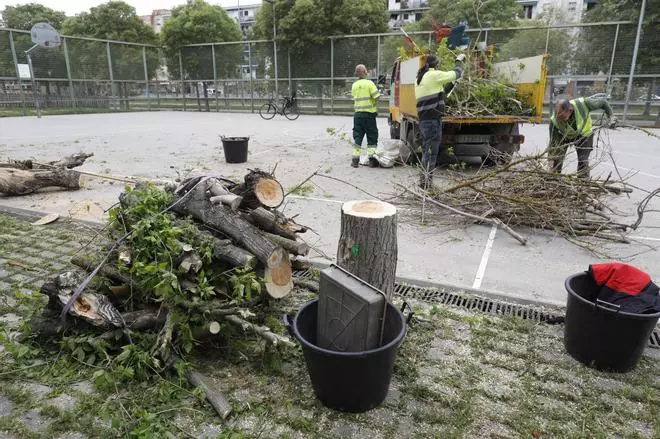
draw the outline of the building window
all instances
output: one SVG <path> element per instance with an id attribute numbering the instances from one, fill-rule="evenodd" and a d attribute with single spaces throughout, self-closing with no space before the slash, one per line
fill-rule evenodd
<path id="1" fill-rule="evenodd" d="M 571 12 L 575 12 L 576 10 L 576 2 L 569 2 L 568 5 L 568 11 Z"/>
<path id="2" fill-rule="evenodd" d="M 246 16 L 250 15 L 249 14 L 249 11 L 245 10 L 247 11 L 244 11 L 243 15 Z"/>
<path id="3" fill-rule="evenodd" d="M 404 20 L 408 20 L 408 14 L 403 14 L 403 18 Z"/>
<path id="4" fill-rule="evenodd" d="M 525 5 L 527 6 L 523 6 L 523 17 L 526 19 L 532 19 L 533 15 L 533 6 L 531 5 Z"/>
<path id="5" fill-rule="evenodd" d="M 421 13 L 417 13 L 416 15 L 415 13 L 415 19 L 416 21 L 420 21 L 422 19 L 422 15 Z"/>

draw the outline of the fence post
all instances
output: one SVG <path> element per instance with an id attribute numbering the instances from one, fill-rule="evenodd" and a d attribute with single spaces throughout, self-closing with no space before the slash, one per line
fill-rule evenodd
<path id="1" fill-rule="evenodd" d="M 249 70 L 248 68 L 249 76 L 250 99 L 250 102 L 251 112 L 254 113 L 254 96 L 253 83 L 252 79 L 253 77 L 253 73 L 251 51 L 252 43 L 248 43 L 248 56 Z"/>
<path id="2" fill-rule="evenodd" d="M 70 65 L 70 60 L 68 52 L 67 38 L 62 38 L 63 49 L 64 51 L 65 64 L 69 86 L 72 103 L 72 108 L 76 108 L 75 96 Z"/>
<path id="3" fill-rule="evenodd" d="M 642 26 L 644 17 L 645 10 L 646 0 L 642 0 L 635 42 L 629 77 L 628 84 L 624 106 L 624 110 L 622 120 L 624 123 L 626 120 L 628 111 L 629 103 L 632 91 L 634 70 L 635 70 L 637 56 L 638 52 Z"/>
<path id="4" fill-rule="evenodd" d="M 115 95 L 115 91 L 116 85 L 114 82 L 114 78 L 112 64 L 112 60 L 110 47 L 110 43 L 108 41 L 106 44 L 106 49 L 108 66 L 109 76 L 111 87 L 111 93 L 113 97 Z M 122 105 L 121 98 L 121 96 L 119 100 L 120 106 Z M 112 99 L 109 104 L 111 105 L 112 103 Z"/>
<path id="5" fill-rule="evenodd" d="M 379 58 L 377 59 L 376 60 L 376 77 L 377 79 L 380 75 L 380 35 L 378 35 L 378 39 L 376 45 L 376 56 Z"/>
<path id="6" fill-rule="evenodd" d="M 484 42 L 487 46 L 488 42 L 488 29 L 485 30 Z"/>
<path id="7" fill-rule="evenodd" d="M 211 44 L 212 61 L 213 75 L 215 94 L 215 102 L 216 112 L 219 112 L 218 93 L 219 91 L 217 81 L 216 59 L 215 50 L 215 45 Z"/>
<path id="8" fill-rule="evenodd" d="M 606 92 L 607 94 L 611 93 L 612 82 L 612 78 L 613 66 L 615 57 L 620 25 L 618 23 L 616 26 L 614 41 L 612 50 L 611 59 L 608 76 Z"/>
<path id="9" fill-rule="evenodd" d="M 331 68 L 330 77 L 330 88 L 331 110 L 331 114 L 334 114 L 334 39 L 330 39 L 330 55 L 331 61 L 330 70 Z M 323 93 L 321 91 L 321 96 L 320 98 L 322 102 L 323 97 Z"/>
<path id="10" fill-rule="evenodd" d="M 186 102 L 185 87 L 183 66 L 182 59 L 181 50 L 180 48 L 178 52 L 179 62 L 180 75 L 181 83 L 181 88 L 180 86 L 183 102 L 184 113 L 186 110 Z"/>
<path id="11" fill-rule="evenodd" d="M 144 70 L 145 86 L 145 90 L 147 99 L 148 109 L 150 112 L 151 108 L 150 87 L 146 56 L 146 46 L 142 46 L 143 66 Z"/>
<path id="12" fill-rule="evenodd" d="M 292 79 L 291 72 L 291 63 L 290 48 L 288 48 L 287 51 L 287 63 L 288 73 L 289 91 L 289 95 L 293 95 Z"/>
<path id="13" fill-rule="evenodd" d="M 19 84 L 19 90 L 21 98 L 22 110 L 23 116 L 27 115 L 26 110 L 26 106 L 24 93 L 22 85 L 22 81 L 20 75 L 15 47 L 13 39 L 13 32 L 9 30 L 9 39 L 11 51 L 17 79 Z"/>
<path id="14" fill-rule="evenodd" d="M 279 77 L 278 66 L 277 52 L 276 35 L 274 35 L 273 43 L 274 57 L 275 80 L 275 101 L 277 102 L 279 98 L 278 87 L 278 81 Z"/>

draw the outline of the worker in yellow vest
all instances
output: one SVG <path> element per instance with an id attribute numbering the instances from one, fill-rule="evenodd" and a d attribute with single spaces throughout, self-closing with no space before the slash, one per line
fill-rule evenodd
<path id="1" fill-rule="evenodd" d="M 420 175 L 419 186 L 427 191 L 432 185 L 432 174 L 435 168 L 442 141 L 442 119 L 445 109 L 445 92 L 450 90 L 451 84 L 461 77 L 463 66 L 463 62 L 466 58 L 464 54 L 460 54 L 456 57 L 454 70 L 448 71 L 436 70 L 439 63 L 439 57 L 432 55 L 426 56 L 425 63 L 418 71 L 415 89 L 416 107 L 423 144 L 422 169 Z"/>
<path id="2" fill-rule="evenodd" d="M 548 152 L 551 170 L 557 173 L 561 173 L 565 156 L 569 145 L 575 145 L 578 161 L 577 168 L 578 176 L 589 178 L 589 156 L 593 148 L 593 137 L 592 120 L 590 112 L 596 110 L 603 110 L 608 118 L 604 125 L 615 129 L 617 121 L 608 102 L 604 99 L 579 98 L 571 100 L 563 99 L 556 104 L 554 113 L 551 118 L 550 129 L 550 146 Z"/>
<path id="3" fill-rule="evenodd" d="M 376 151 L 378 139 L 378 130 L 376 121 L 377 111 L 377 101 L 380 96 L 379 91 L 373 81 L 366 79 L 368 75 L 367 69 L 364 65 L 360 64 L 356 66 L 355 73 L 359 79 L 352 85 L 352 97 L 354 101 L 354 117 L 353 134 L 354 146 L 351 164 L 354 168 L 359 166 L 363 140 L 366 134 L 367 140 L 367 151 L 368 163 L 370 167 L 378 167 L 379 163 L 376 157 Z"/>

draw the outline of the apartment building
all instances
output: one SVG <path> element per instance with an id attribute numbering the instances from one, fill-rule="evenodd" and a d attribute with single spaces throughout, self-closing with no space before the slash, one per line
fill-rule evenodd
<path id="1" fill-rule="evenodd" d="M 429 9 L 429 0 L 388 0 L 389 22 L 389 27 L 392 29 L 397 29 L 405 25 L 413 23 L 420 20 L 425 12 Z"/>

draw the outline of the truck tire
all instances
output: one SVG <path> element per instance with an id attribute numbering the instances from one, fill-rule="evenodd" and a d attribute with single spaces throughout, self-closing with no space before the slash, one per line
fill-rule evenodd
<path id="1" fill-rule="evenodd" d="M 420 158 L 418 151 L 420 145 L 416 136 L 414 127 L 410 126 L 407 133 L 405 142 L 401 142 L 400 153 L 400 158 L 403 164 L 414 164 L 418 162 Z"/>
<path id="2" fill-rule="evenodd" d="M 390 134 L 390 138 L 393 139 L 400 139 L 400 125 L 397 123 L 390 120 L 389 119 Z"/>
<path id="3" fill-rule="evenodd" d="M 502 165 L 511 162 L 514 154 L 520 150 L 520 144 L 516 143 L 502 142 L 495 145 L 491 145 L 490 150 L 487 155 L 483 158 L 485 164 L 491 166 Z M 513 126 L 505 125 L 499 126 L 495 128 L 495 134 L 503 132 L 510 135 L 519 135 L 519 124 L 514 123 Z"/>

